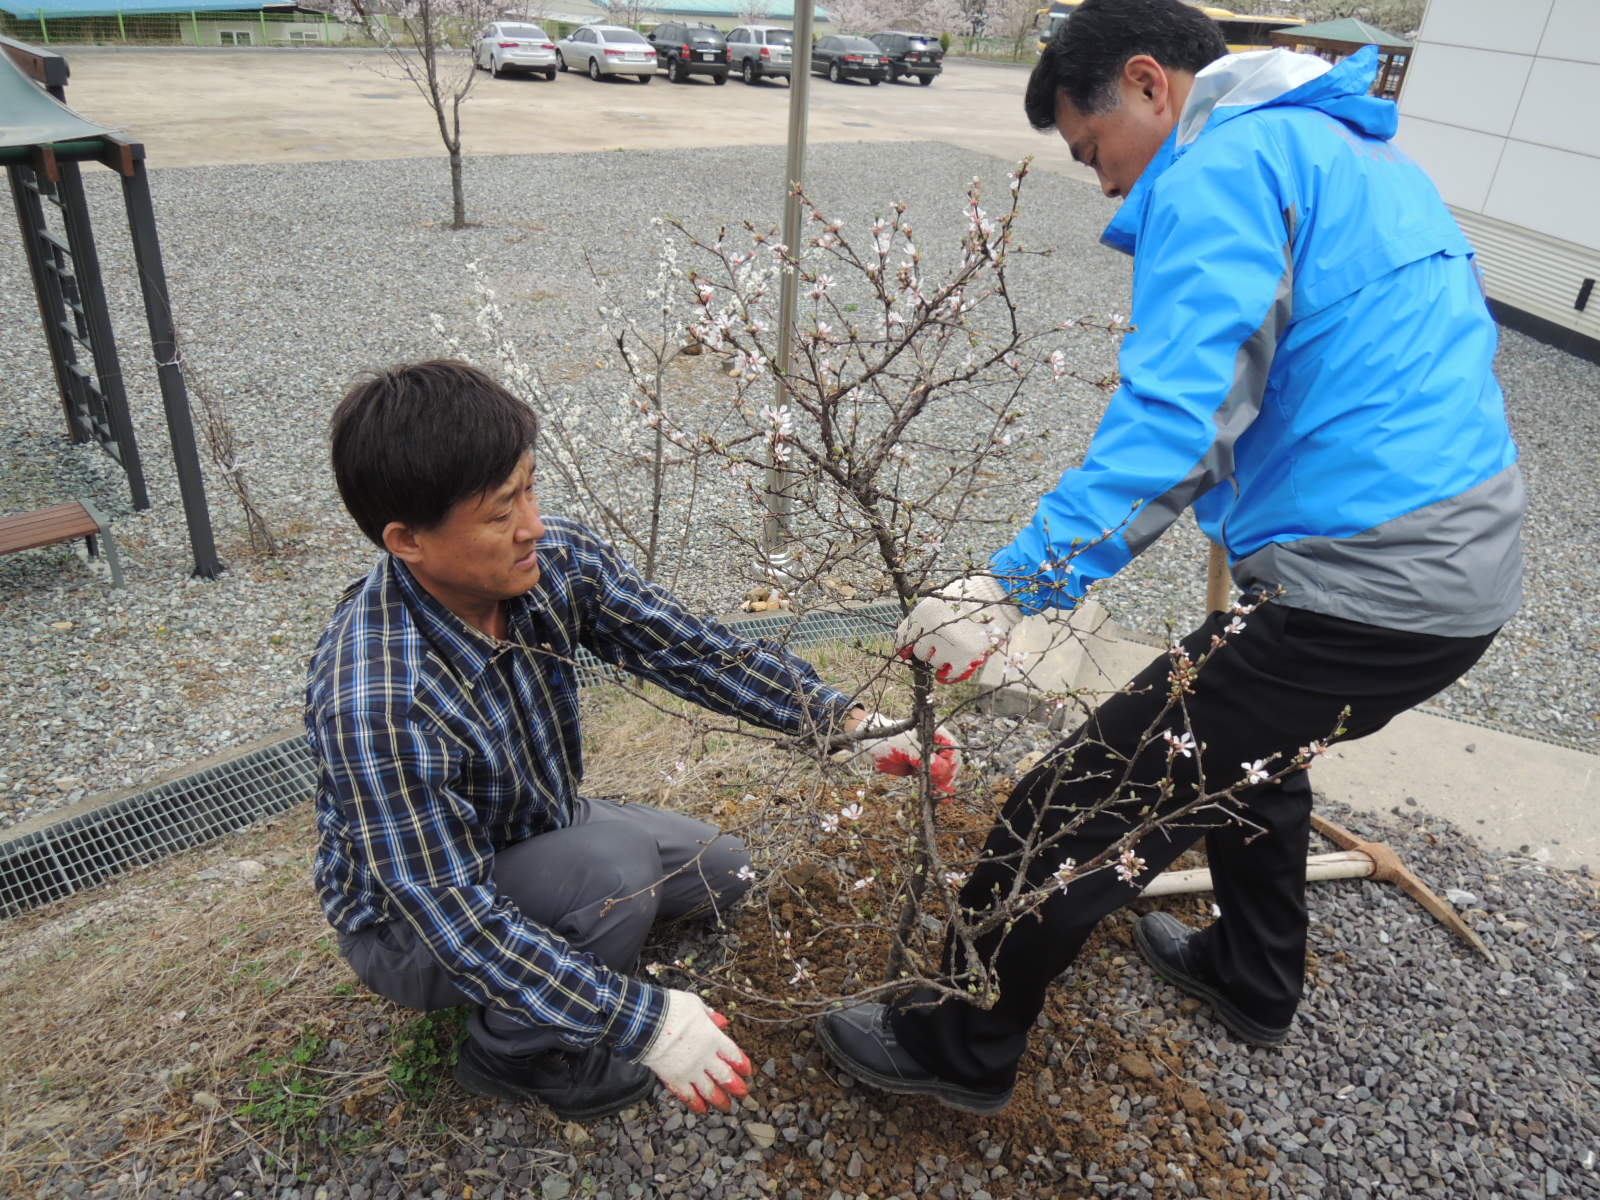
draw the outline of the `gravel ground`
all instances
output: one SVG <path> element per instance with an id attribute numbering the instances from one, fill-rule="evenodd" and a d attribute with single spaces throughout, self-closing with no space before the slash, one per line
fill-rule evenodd
<path id="1" fill-rule="evenodd" d="M 347 380 L 363 367 L 438 352 L 430 312 L 466 330 L 467 260 L 480 260 L 505 304 L 542 337 L 546 365 L 582 387 L 602 354 L 582 252 L 595 251 L 615 283 L 642 286 L 654 270 L 650 215 L 683 213 L 701 230 L 757 211 L 776 221 L 781 151 L 740 149 L 473 160 L 468 200 L 479 228 L 452 235 L 433 224 L 446 205 L 444 165 L 430 161 L 164 170 L 152 176 L 172 289 L 189 349 L 240 434 L 256 500 L 291 549 L 277 560 L 247 554 L 239 514 L 213 474 L 207 482 L 227 572 L 216 582 L 190 581 L 184 528 L 112 181 L 90 176 L 121 346 L 155 507 L 133 514 L 116 468 L 96 450 L 67 447 L 22 255 L 0 255 L 0 375 L 7 380 L 0 439 L 8 448 L 0 505 L 7 512 L 86 495 L 112 513 L 130 584 L 117 592 L 70 547 L 0 559 L 1 824 L 41 815 L 101 788 L 135 785 L 297 721 L 303 664 L 337 591 L 373 558 L 340 510 L 325 467 L 325 417 Z M 1245 1049 L 1130 963 L 1095 977 L 1109 1022 L 1133 1032 L 1156 1026 L 1192 1043 L 1183 1065 L 1195 1085 L 1242 1113 L 1229 1154 L 1263 1166 L 1262 1190 L 1281 1196 L 1598 1196 L 1596 905 L 1585 882 L 1526 860 L 1491 856 L 1412 809 L 1381 833 L 1429 880 L 1473 893 L 1463 902 L 1498 958 L 1492 969 L 1456 949 L 1432 920 L 1391 889 L 1369 884 L 1323 885 L 1313 891 L 1315 981 L 1291 1043 L 1277 1053 Z M 809 1101 L 698 1120 L 665 1106 L 599 1125 L 569 1160 L 551 1152 L 525 1113 L 503 1109 L 468 1155 L 503 1184 L 479 1195 L 561 1197 L 588 1175 L 598 1196 L 852 1196 L 1151 1195 L 1167 1165 L 1095 1180 L 1093 1164 L 1013 1157 L 1007 1178 L 980 1123 L 950 1122 L 951 1154 L 919 1164 L 915 1179 L 881 1177 L 877 1154 L 920 1109 L 837 1088 L 821 1076 Z M 1499 364 L 1531 484 L 1528 602 L 1486 660 L 1436 708 L 1586 745 L 1596 732 L 1597 562 L 1592 550 L 1593 461 L 1600 448 L 1600 369 L 1508 332 Z M 937 255 L 959 229 L 959 195 L 973 173 L 1000 182 L 1008 165 L 941 145 L 814 147 L 813 192 L 827 208 L 858 222 L 893 197 L 910 200 L 924 250 Z M 1029 183 L 1024 239 L 1064 251 L 1019 267 L 1017 296 L 1026 313 L 1049 322 L 1126 305 L 1128 263 L 1092 240 L 1111 208 L 1081 184 L 1041 175 Z M 1104 592 L 1104 601 L 1123 625 L 1154 635 L 1199 615 L 1204 546 L 1186 520 Z M 425 1197 L 407 1162 L 338 1160 L 310 1179 L 277 1178 L 241 1158 L 188 1196 Z M 1048 461 L 1010 477 L 996 517 L 1014 522 L 1027 512 L 1045 473 L 1075 459 L 1105 400 L 1088 386 L 1029 396 L 1028 433 L 1052 432 Z M 751 563 L 714 536 L 691 547 L 680 591 L 703 611 L 728 611 L 754 576 Z M 1071 344 L 1076 367 L 1091 374 L 1114 368 L 1114 345 L 1087 337 Z M 81 1180 L 63 1195 L 142 1194 L 137 1178 Z M 1135 1148 L 1147 1110 L 1136 1079 L 1121 1094 Z M 798 1152 L 781 1172 L 755 1123 Z M 794 1051 L 819 1068 L 819 1052 L 801 1037 Z M 1073 1088 L 1063 1085 L 1063 1120 L 1073 1119 Z"/>

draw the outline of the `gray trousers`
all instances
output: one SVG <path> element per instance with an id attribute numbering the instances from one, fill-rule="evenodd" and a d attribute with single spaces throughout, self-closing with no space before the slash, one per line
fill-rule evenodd
<path id="1" fill-rule="evenodd" d="M 495 886 L 528 918 L 617 972 L 632 973 L 647 933 L 656 921 L 715 915 L 742 895 L 749 885 L 737 875 L 750 861 L 742 841 L 694 818 L 642 805 L 579 797 L 569 827 L 539 835 L 498 852 L 494 866 Z M 365 986 L 404 1007 L 424 1011 L 470 1004 L 409 923 L 399 919 L 340 936 L 340 951 Z M 498 1009 L 478 1007 L 469 1020 L 469 1036 L 491 1054 L 517 1056 L 573 1047 L 554 1026 L 528 1026 Z"/>

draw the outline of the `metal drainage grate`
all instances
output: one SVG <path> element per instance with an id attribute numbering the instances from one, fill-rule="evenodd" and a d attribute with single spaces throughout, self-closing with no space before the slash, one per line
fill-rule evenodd
<path id="1" fill-rule="evenodd" d="M 317 770 L 304 736 L 294 736 L 182 778 L 65 819 L 0 844 L 0 920 L 99 884 L 125 870 L 155 862 L 177 851 L 193 848 L 291 807 L 313 794 Z M 742 636 L 772 638 L 794 648 L 857 637 L 882 636 L 893 630 L 901 615 L 897 605 L 883 604 L 849 610 L 751 616 L 729 622 Z M 613 681 L 619 672 L 581 649 L 576 671 L 581 686 Z"/>
<path id="2" fill-rule="evenodd" d="M 304 738 L 290 738 L 152 789 L 73 816 L 0 845 L 0 918 L 68 896 L 135 866 L 144 865 L 248 826 L 260 817 L 281 812 L 312 793 L 316 773 Z"/>

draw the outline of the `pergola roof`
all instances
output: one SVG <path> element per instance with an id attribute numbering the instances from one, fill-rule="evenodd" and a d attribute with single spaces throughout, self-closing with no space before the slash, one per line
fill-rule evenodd
<path id="1" fill-rule="evenodd" d="M 1340 50 L 1351 50 L 1367 45 L 1376 45 L 1386 53 L 1410 51 L 1413 46 L 1406 40 L 1356 18 L 1342 18 L 1318 23 L 1275 30 L 1269 36 L 1276 45 L 1309 45 L 1321 48 Z"/>

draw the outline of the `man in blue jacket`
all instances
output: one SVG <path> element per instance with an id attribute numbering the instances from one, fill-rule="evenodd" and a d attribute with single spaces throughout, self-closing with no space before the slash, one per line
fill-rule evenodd
<path id="1" fill-rule="evenodd" d="M 1331 741 L 1363 736 L 1447 686 L 1475 663 L 1520 602 L 1523 486 L 1492 365 L 1497 341 L 1465 239 L 1423 172 L 1392 145 L 1394 105 L 1368 96 L 1377 61 L 1370 47 L 1334 66 L 1283 50 L 1229 55 L 1214 23 L 1179 0 L 1085 0 L 1040 59 L 1027 88 L 1027 116 L 1038 129 L 1054 128 L 1122 206 L 1102 240 L 1134 257 L 1132 331 L 1120 351 L 1122 381 L 1080 467 L 1068 471 L 1013 542 L 993 555 L 989 567 L 920 602 L 902 627 L 904 642 L 946 682 L 974 671 L 1025 612 L 1075 605 L 1092 582 L 1115 574 L 1189 507 L 1209 537 L 1226 550 L 1242 599 L 1163 654 L 1018 784 L 960 898 L 980 915 L 1023 874 L 1049 896 L 1039 913 L 976 940 L 978 960 L 994 971 L 1000 997 L 988 1010 L 929 991 L 830 1013 L 818 1024 L 821 1042 L 848 1073 L 885 1091 L 927 1094 L 959 1110 L 1003 1109 L 1049 982 L 1069 966 L 1095 925 L 1203 836 L 1222 917 L 1198 932 L 1159 912 L 1137 923 L 1136 942 L 1159 976 L 1206 1001 L 1240 1039 L 1273 1046 L 1286 1038 L 1302 991 L 1307 921 L 1303 887 L 1312 794 L 1305 767 Z M 978 965 L 948 942 L 943 970 L 961 987 Z"/>

